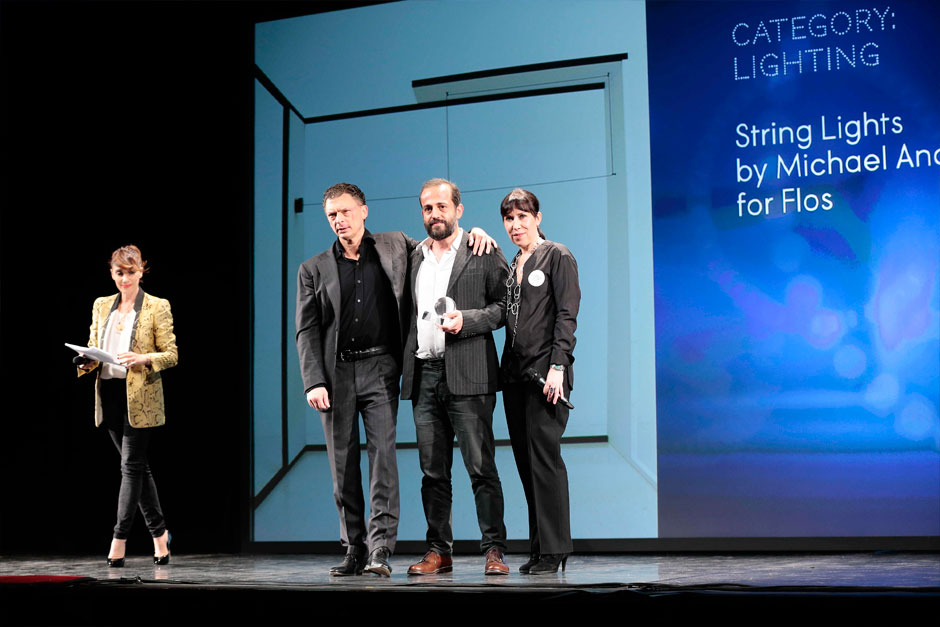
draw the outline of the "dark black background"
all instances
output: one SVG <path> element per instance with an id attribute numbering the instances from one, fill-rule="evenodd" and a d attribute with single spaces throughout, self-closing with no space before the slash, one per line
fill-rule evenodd
<path id="1" fill-rule="evenodd" d="M 167 421 L 152 445 L 151 462 L 177 552 L 238 551 L 246 546 L 249 505 L 252 109 L 252 34 L 254 21 L 342 8 L 338 3 L 250 2 L 28 2 L 3 0 L 0 6 L 2 133 L 0 236 L 0 354 L 3 360 L 0 429 L 0 553 L 106 553 L 111 537 L 120 478 L 119 457 L 104 430 L 93 427 L 93 377 L 76 378 L 65 343 L 86 343 L 93 298 L 117 292 L 107 270 L 113 249 L 130 242 L 140 246 L 151 267 L 143 289 L 172 302 L 180 357 L 179 365 L 165 373 Z M 139 515 L 127 547 L 130 554 L 145 554 L 153 548 Z"/>

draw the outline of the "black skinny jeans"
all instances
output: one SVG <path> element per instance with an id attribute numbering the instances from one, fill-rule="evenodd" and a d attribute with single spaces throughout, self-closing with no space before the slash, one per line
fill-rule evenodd
<path id="1" fill-rule="evenodd" d="M 124 540 L 128 538 L 137 508 L 141 510 L 151 536 L 155 538 L 162 536 L 166 528 L 156 486 L 152 477 L 147 458 L 147 451 L 153 428 L 134 428 L 129 423 L 127 412 L 126 383 L 124 379 L 100 379 L 100 387 L 104 424 L 121 457 L 121 469 L 122 475 L 117 512 L 117 520 L 113 534 L 114 539 Z"/>

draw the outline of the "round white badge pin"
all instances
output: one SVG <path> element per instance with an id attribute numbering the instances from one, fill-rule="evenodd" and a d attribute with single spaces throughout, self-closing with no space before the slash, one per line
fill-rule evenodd
<path id="1" fill-rule="evenodd" d="M 540 270 L 536 270 L 529 274 L 528 279 L 529 283 L 534 287 L 538 287 L 542 285 L 545 281 L 545 274 Z"/>

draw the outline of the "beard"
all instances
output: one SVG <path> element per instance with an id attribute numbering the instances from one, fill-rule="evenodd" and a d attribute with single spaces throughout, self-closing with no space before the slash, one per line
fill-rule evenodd
<path id="1" fill-rule="evenodd" d="M 445 218 L 431 222 L 425 222 L 425 227 L 428 234 L 431 238 L 438 241 L 446 239 L 454 233 L 456 224 L 455 221 L 449 223 Z M 439 224 L 442 228 L 435 229 L 433 228 Z"/>

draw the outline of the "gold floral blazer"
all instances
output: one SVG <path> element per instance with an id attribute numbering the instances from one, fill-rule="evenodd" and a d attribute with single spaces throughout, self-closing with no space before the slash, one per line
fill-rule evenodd
<path id="1" fill-rule="evenodd" d="M 139 290 L 134 307 L 136 315 L 130 351 L 147 356 L 151 362 L 151 366 L 140 366 L 128 371 L 126 380 L 128 415 L 130 426 L 137 428 L 157 427 L 165 423 L 163 386 L 160 372 L 177 364 L 178 355 L 170 305 L 167 300 L 154 297 Z M 95 299 L 93 309 L 88 346 L 101 347 L 103 338 L 109 315 L 119 304 L 120 294 Z M 99 377 L 95 386 L 95 425 L 100 426 L 103 421 Z M 101 366 L 97 361 L 91 370 L 78 369 L 79 377 Z"/>

